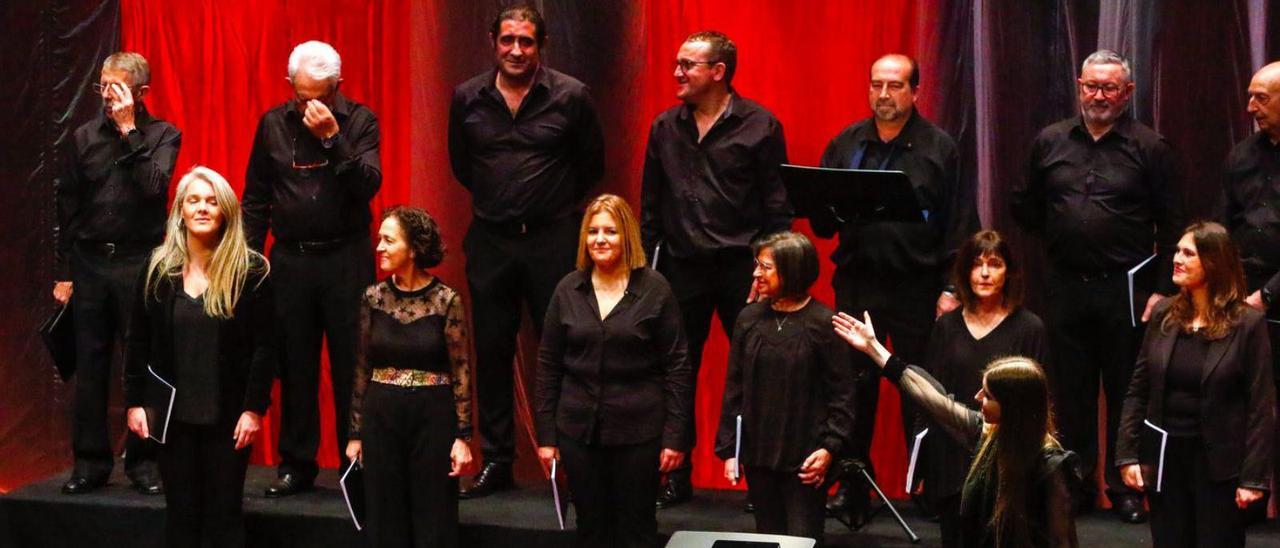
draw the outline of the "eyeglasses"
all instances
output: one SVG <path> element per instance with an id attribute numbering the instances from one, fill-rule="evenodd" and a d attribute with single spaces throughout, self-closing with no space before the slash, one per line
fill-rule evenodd
<path id="1" fill-rule="evenodd" d="M 719 63 L 719 61 L 696 61 L 685 59 L 678 59 L 675 64 L 676 68 L 682 73 L 686 73 L 697 65 L 702 65 L 713 66 Z"/>
<path id="2" fill-rule="evenodd" d="M 1100 84 L 1092 82 L 1085 82 L 1080 84 L 1082 89 L 1086 95 L 1094 95 L 1101 91 L 1104 97 L 1116 97 L 1124 87 L 1114 84 Z"/>
<path id="3" fill-rule="evenodd" d="M 292 167 L 300 171 L 303 176 L 309 175 L 309 171 L 327 166 L 329 162 L 327 158 L 322 158 L 318 161 L 309 163 L 305 162 L 300 164 L 297 157 L 298 146 L 297 145 L 297 137 L 294 135 L 292 142 Z"/>
<path id="4" fill-rule="evenodd" d="M 105 85 L 101 83 L 94 83 L 91 87 L 95 94 L 101 94 L 112 85 L 110 84 Z M 135 94 L 137 93 L 137 87 L 128 86 L 131 92 Z"/>

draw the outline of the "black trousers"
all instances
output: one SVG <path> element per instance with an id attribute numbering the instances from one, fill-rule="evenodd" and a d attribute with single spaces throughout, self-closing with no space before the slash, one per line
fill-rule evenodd
<path id="1" fill-rule="evenodd" d="M 703 350 L 710 331 L 713 313 L 719 318 L 721 326 L 727 337 L 731 339 L 737 317 L 746 304 L 753 280 L 754 258 L 748 248 L 721 250 L 707 257 L 693 258 L 679 258 L 663 253 L 658 260 L 658 269 L 668 281 L 678 302 L 688 345 L 687 358 L 692 370 L 691 376 L 695 397 Z M 686 458 L 678 469 L 670 473 L 687 481 L 692 471 L 692 458 Z M 690 413 L 687 431 L 696 443 L 696 413 Z"/>
<path id="2" fill-rule="evenodd" d="M 136 297 L 136 281 L 148 258 L 148 250 L 138 250 L 124 254 L 95 251 L 77 245 L 69 255 L 74 295 L 70 302 L 75 317 L 76 365 L 72 445 L 75 461 L 74 474 L 92 479 L 107 478 L 113 467 L 113 451 L 108 421 L 111 387 L 119 384 L 119 375 L 111 375 L 113 357 L 119 353 L 128 322 L 130 307 Z M 125 472 L 131 477 L 142 478 L 156 473 L 156 443 L 130 435 L 125 437 Z"/>
<path id="3" fill-rule="evenodd" d="M 320 421 L 318 395 L 322 339 L 327 342 L 336 424 L 338 457 L 344 468 L 346 464 L 345 451 L 355 363 L 359 297 L 374 280 L 372 248 L 365 238 L 357 238 L 339 247 L 322 253 L 303 253 L 277 246 L 271 252 L 272 274 L 275 289 L 276 311 L 283 340 L 281 370 L 281 426 L 279 438 L 280 463 L 278 474 L 292 473 L 309 482 L 317 473 L 316 455 L 320 442 Z"/>
<path id="4" fill-rule="evenodd" d="M 1151 511 L 1150 518 L 1153 546 L 1157 548 L 1225 548 L 1245 546 L 1245 513 L 1235 505 L 1235 494 L 1239 480 L 1216 481 L 1210 476 L 1202 438 L 1196 437 L 1178 437 L 1170 436 L 1166 450 L 1164 476 L 1161 493 L 1154 493 L 1154 486 L 1147 486 Z"/>
<path id="5" fill-rule="evenodd" d="M 1096 493 L 1098 445 L 1098 395 L 1100 381 L 1106 402 L 1106 463 L 1115 463 L 1116 436 L 1123 402 L 1129 386 L 1142 335 L 1141 328 L 1132 327 L 1127 278 L 1123 272 L 1105 277 L 1088 279 L 1061 272 L 1050 272 L 1047 287 L 1047 310 L 1046 319 L 1054 360 L 1048 366 L 1056 420 L 1063 445 L 1080 455 L 1085 502 L 1091 504 Z M 1134 491 L 1123 484 L 1116 466 L 1105 466 L 1102 472 L 1109 497 L 1132 495 Z"/>
<path id="6" fill-rule="evenodd" d="M 239 414 L 222 418 L 215 425 L 195 425 L 175 421 L 170 425 L 165 444 L 159 451 L 159 469 L 165 485 L 166 513 L 165 539 L 168 547 L 241 547 L 245 545 L 245 533 L 242 507 L 244 481 L 251 447 L 234 450 L 235 441 L 232 436 Z"/>
<path id="7" fill-rule="evenodd" d="M 449 477 L 450 453 L 456 433 L 456 418 L 451 387 L 447 385 L 409 388 L 370 382 L 364 401 L 364 424 L 362 434 L 366 508 L 366 533 L 372 547 L 458 547 L 458 524 L 457 479 Z"/>
<path id="8" fill-rule="evenodd" d="M 745 470 L 748 483 L 748 496 L 755 508 L 754 515 L 758 534 L 781 534 L 815 539 L 820 547 L 823 543 L 824 537 L 826 489 L 803 484 L 799 479 L 796 472 L 784 472 L 758 467 L 747 466 Z"/>
<path id="9" fill-rule="evenodd" d="M 483 457 L 487 462 L 512 463 L 515 455 L 515 433 L 513 407 L 513 364 L 523 305 L 527 307 L 536 331 L 540 332 L 549 302 L 558 282 L 574 268 L 580 220 L 572 216 L 547 225 L 530 227 L 522 233 L 517 227 L 493 224 L 474 218 L 463 242 L 466 259 L 466 273 L 471 295 L 473 332 L 476 351 L 476 387 L 479 411 L 479 427 Z"/>
<path id="10" fill-rule="evenodd" d="M 935 309 L 938 293 L 936 277 L 916 280 L 900 280 L 893 295 L 868 294 L 865 284 L 839 271 L 833 281 L 838 310 L 860 319 L 864 312 L 869 312 L 879 340 L 890 340 L 893 352 L 912 364 L 922 365 L 935 316 Z M 879 368 L 866 355 L 853 351 L 852 358 L 855 372 L 854 423 L 849 444 L 844 451 L 844 456 L 860 459 L 871 469 L 870 451 L 876 423 L 880 385 Z M 914 413 L 913 408 L 904 397 L 901 403 L 901 414 L 903 422 L 904 443 L 909 452 L 913 437 Z"/>
<path id="11" fill-rule="evenodd" d="M 658 494 L 659 476 L 660 439 L 622 446 L 605 446 L 584 444 L 561 433 L 558 439 L 558 447 L 573 497 L 576 519 L 578 547 L 587 548 L 651 548 L 657 544 L 656 508 L 654 502 Z"/>
<path id="12" fill-rule="evenodd" d="M 941 545 L 945 548 L 959 548 L 963 546 L 962 529 L 959 515 L 960 499 L 960 493 L 937 497 L 934 501 L 935 509 L 938 513 L 941 538 Z"/>

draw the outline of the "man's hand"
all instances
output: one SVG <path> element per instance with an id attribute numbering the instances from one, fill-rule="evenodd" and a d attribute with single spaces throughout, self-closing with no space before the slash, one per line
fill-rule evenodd
<path id="1" fill-rule="evenodd" d="M 135 121 L 136 108 L 133 94 L 129 87 L 119 83 L 111 83 L 108 88 L 108 93 L 111 99 L 108 109 L 108 115 L 116 125 L 121 135 L 125 135 L 136 128 Z"/>
<path id="2" fill-rule="evenodd" d="M 52 292 L 54 300 L 63 305 L 67 304 L 73 293 L 73 284 L 69 281 L 56 281 Z"/>
<path id="3" fill-rule="evenodd" d="M 537 454 L 540 461 L 547 470 L 551 469 L 552 460 L 559 460 L 560 456 L 557 446 L 542 446 L 537 449 Z"/>
<path id="4" fill-rule="evenodd" d="M 457 477 L 471 472 L 474 461 L 469 446 L 465 440 L 456 437 L 450 451 L 450 470 L 449 477 Z"/>
<path id="5" fill-rule="evenodd" d="M 942 291 L 937 300 L 935 308 L 935 319 L 946 313 L 957 309 L 961 303 L 954 294 L 948 291 Z"/>
<path id="6" fill-rule="evenodd" d="M 132 407 L 127 410 L 127 425 L 130 431 L 141 438 L 145 439 L 149 437 L 149 429 L 145 411 L 143 407 Z"/>
<path id="7" fill-rule="evenodd" d="M 740 469 L 738 463 L 738 459 L 734 458 L 730 458 L 724 462 L 724 477 L 731 482 L 732 485 L 736 486 L 740 477 Z"/>
<path id="8" fill-rule="evenodd" d="M 663 448 L 660 454 L 660 471 L 663 473 L 668 473 L 680 466 L 685 456 L 683 452 L 668 448 Z"/>
<path id="9" fill-rule="evenodd" d="M 798 476 L 802 483 L 807 485 L 811 485 L 816 488 L 821 486 L 825 479 L 827 471 L 832 459 L 831 453 L 824 448 L 819 448 L 809 455 L 802 464 L 799 471 Z"/>
<path id="10" fill-rule="evenodd" d="M 1145 486 L 1141 472 L 1140 465 L 1136 464 L 1130 464 L 1121 467 L 1120 471 L 1123 483 L 1127 486 L 1137 491 L 1145 491 Z"/>
<path id="11" fill-rule="evenodd" d="M 362 457 L 362 440 L 349 440 L 344 453 L 349 461 L 357 462 L 363 466 Z"/>
<path id="12" fill-rule="evenodd" d="M 338 134 L 339 130 L 338 124 L 332 113 L 324 103 L 318 100 L 312 99 L 307 102 L 303 118 L 303 122 L 312 135 L 321 140 L 328 139 Z"/>
<path id="13" fill-rule="evenodd" d="M 250 445 L 255 441 L 261 426 L 261 420 L 260 415 L 252 411 L 243 411 L 233 431 L 233 439 L 236 439 L 235 449 L 239 450 Z"/>
<path id="14" fill-rule="evenodd" d="M 1263 492 L 1259 490 L 1243 487 L 1239 487 L 1236 492 L 1236 498 L 1235 498 L 1238 508 L 1242 510 L 1248 507 L 1248 505 L 1262 498 Z"/>
<path id="15" fill-rule="evenodd" d="M 1141 317 L 1141 321 L 1145 323 L 1149 321 L 1151 313 L 1155 305 L 1166 297 L 1165 295 L 1154 293 L 1148 299 Z"/>
<path id="16" fill-rule="evenodd" d="M 1248 295 L 1245 300 L 1245 303 L 1249 306 L 1262 311 L 1266 311 L 1266 306 L 1262 298 L 1260 290 L 1256 290 Z"/>

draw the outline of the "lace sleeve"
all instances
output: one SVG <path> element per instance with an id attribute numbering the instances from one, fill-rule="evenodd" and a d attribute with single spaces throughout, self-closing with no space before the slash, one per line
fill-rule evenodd
<path id="1" fill-rule="evenodd" d="M 370 336 L 371 311 L 367 292 L 360 302 L 356 342 L 356 358 L 353 378 L 350 411 L 349 440 L 360 440 L 363 414 L 363 398 L 372 374 L 368 364 L 368 351 Z"/>
<path id="2" fill-rule="evenodd" d="M 468 439 L 472 433 L 471 415 L 471 374 L 470 335 L 467 328 L 465 312 L 460 296 L 455 293 L 449 302 L 446 317 L 445 334 L 451 369 L 452 387 L 457 417 L 457 437 Z"/>
<path id="3" fill-rule="evenodd" d="M 908 365 L 895 354 L 884 367 L 885 376 L 895 382 L 903 394 L 924 411 L 934 423 L 941 427 L 962 446 L 970 449 L 975 448 L 984 424 L 979 413 L 959 403 L 946 395 L 945 390 L 928 372 L 914 365 Z"/>

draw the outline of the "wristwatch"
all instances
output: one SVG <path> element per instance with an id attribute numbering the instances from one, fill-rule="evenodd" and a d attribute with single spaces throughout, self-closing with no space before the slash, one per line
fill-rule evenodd
<path id="1" fill-rule="evenodd" d="M 1271 290 L 1265 287 L 1260 290 L 1260 296 L 1263 303 L 1265 307 L 1269 308 L 1272 303 L 1273 303 L 1275 296 Z"/>
<path id="2" fill-rule="evenodd" d="M 321 144 L 325 149 L 329 149 L 333 148 L 333 147 L 336 142 L 337 137 L 338 139 L 338 134 L 334 134 L 332 137 L 326 138 L 321 140 Z"/>

